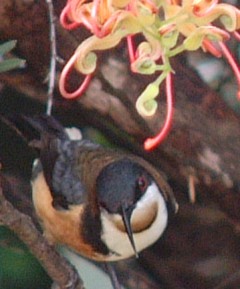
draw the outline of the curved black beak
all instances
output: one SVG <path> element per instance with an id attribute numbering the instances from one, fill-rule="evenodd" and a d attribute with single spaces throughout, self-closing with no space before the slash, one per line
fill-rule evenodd
<path id="1" fill-rule="evenodd" d="M 121 210 L 122 208 L 122 218 L 124 223 L 125 229 L 127 233 L 131 244 L 135 254 L 136 258 L 140 257 L 139 256 L 137 251 L 136 248 L 133 237 L 133 234 L 131 226 L 131 217 L 134 207 L 130 208 L 126 208 L 122 203 Z"/>

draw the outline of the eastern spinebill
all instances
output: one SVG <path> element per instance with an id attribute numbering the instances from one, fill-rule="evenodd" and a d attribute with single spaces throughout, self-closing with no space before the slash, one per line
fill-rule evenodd
<path id="1" fill-rule="evenodd" d="M 128 258 L 135 255 L 155 242 L 161 236 L 167 225 L 170 210 L 177 211 L 177 204 L 171 189 L 159 171 L 143 159 L 134 155 L 106 148 L 87 140 L 83 140 L 78 137 L 73 138 L 71 131 L 63 128 L 54 118 L 45 116 L 35 119 L 28 119 L 32 126 L 41 132 L 41 140 L 33 144 L 40 149 L 40 157 L 33 165 L 32 185 L 33 203 L 43 228 L 44 234 L 50 243 L 65 245 L 81 255 L 97 261 L 115 261 Z"/>

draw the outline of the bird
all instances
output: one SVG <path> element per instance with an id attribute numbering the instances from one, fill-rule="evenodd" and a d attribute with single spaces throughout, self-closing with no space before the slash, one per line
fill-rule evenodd
<path id="1" fill-rule="evenodd" d="M 45 115 L 33 118 L 25 117 L 31 126 L 40 133 L 40 138 L 30 143 L 39 150 L 39 157 L 34 161 L 31 180 L 33 204 L 38 218 L 43 230 L 44 235 L 51 244 L 60 244 L 66 246 L 77 254 L 92 260 L 102 262 L 112 262 L 139 256 L 140 252 L 150 246 L 160 238 L 167 226 L 169 216 L 177 211 L 178 205 L 172 190 L 163 176 L 161 172 L 144 159 L 128 152 L 107 148 L 82 138 L 79 131 L 64 128 L 54 117 Z"/>

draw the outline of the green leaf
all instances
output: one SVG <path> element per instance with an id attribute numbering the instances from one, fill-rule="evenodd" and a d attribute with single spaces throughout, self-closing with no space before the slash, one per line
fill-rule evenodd
<path id="1" fill-rule="evenodd" d="M 0 62 L 0 73 L 8 71 L 16 68 L 20 68 L 24 67 L 25 63 L 25 60 L 24 60 L 17 58 L 11 58 L 13 59 L 2 60 L 4 61 Z"/>
<path id="2" fill-rule="evenodd" d="M 2 56 L 7 53 L 11 51 L 16 45 L 17 41 L 15 40 L 11 40 L 9 41 L 4 43 L 0 45 L 0 56 Z"/>

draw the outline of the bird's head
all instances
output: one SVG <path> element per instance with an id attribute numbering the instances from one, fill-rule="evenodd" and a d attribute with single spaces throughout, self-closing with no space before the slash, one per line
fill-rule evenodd
<path id="1" fill-rule="evenodd" d="M 159 233 L 161 234 L 165 227 L 167 222 L 167 210 L 166 203 L 159 187 L 154 179 L 146 169 L 137 162 L 127 158 L 123 158 L 108 165 L 102 170 L 97 179 L 96 186 L 98 202 L 102 214 L 103 214 L 109 225 L 103 230 L 107 231 L 111 225 L 113 230 L 124 232 L 127 236 L 132 248 L 131 252 L 137 256 L 139 251 L 140 251 L 156 240 L 151 240 L 151 235 L 145 235 L 150 240 L 140 240 L 144 238 L 142 233 L 149 231 L 156 219 L 159 223 Z M 114 244 L 119 240 L 113 241 L 106 240 L 106 243 L 109 242 L 113 244 L 111 249 L 115 252 Z M 156 239 L 156 235 L 160 235 L 153 231 L 153 238 Z M 108 239 L 107 234 L 105 239 Z"/>

